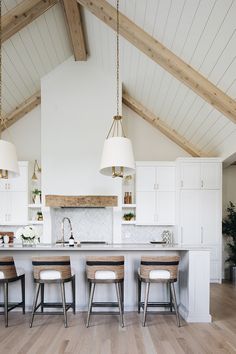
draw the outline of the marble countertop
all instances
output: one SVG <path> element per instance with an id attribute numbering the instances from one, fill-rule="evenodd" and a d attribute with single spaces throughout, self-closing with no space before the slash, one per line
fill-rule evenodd
<path id="1" fill-rule="evenodd" d="M 204 246 L 200 245 L 186 245 L 172 244 L 174 245 L 164 244 L 136 243 L 128 244 L 130 243 L 121 243 L 117 244 L 85 244 L 78 246 L 70 247 L 67 245 L 63 246 L 59 244 L 40 244 L 33 246 L 23 246 L 20 244 L 8 245 L 0 244 L 0 251 L 33 251 L 31 252 L 38 251 L 61 251 L 65 252 L 70 251 L 68 252 L 97 251 L 146 251 L 150 250 L 151 251 L 155 250 L 162 251 L 160 250 L 167 251 L 184 251 L 197 250 L 201 251 L 205 250 L 209 250 L 209 247 Z"/>

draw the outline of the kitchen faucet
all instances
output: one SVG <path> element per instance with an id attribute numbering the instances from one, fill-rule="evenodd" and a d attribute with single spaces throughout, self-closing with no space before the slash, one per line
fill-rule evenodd
<path id="1" fill-rule="evenodd" d="M 67 220 L 69 224 L 70 228 L 70 232 L 73 237 L 73 234 L 71 221 L 68 217 L 64 217 L 62 220 L 61 224 L 62 238 L 62 242 L 64 246 L 65 242 L 65 231 L 64 233 L 65 229 L 64 231 L 65 221 Z"/>

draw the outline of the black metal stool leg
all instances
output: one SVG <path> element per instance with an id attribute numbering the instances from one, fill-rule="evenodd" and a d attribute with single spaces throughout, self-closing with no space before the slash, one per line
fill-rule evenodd
<path id="1" fill-rule="evenodd" d="M 25 313 L 25 276 L 24 274 L 21 278 L 21 284 L 22 300 L 22 311 L 24 315 Z"/>
<path id="2" fill-rule="evenodd" d="M 5 327 L 8 327 L 8 282 L 4 282 L 4 311 L 5 323 Z"/>
<path id="3" fill-rule="evenodd" d="M 120 282 L 122 283 L 118 283 L 120 284 L 121 297 L 122 307 L 122 311 L 124 315 L 124 281 Z"/>
<path id="4" fill-rule="evenodd" d="M 72 306 L 73 310 L 73 314 L 77 313 L 76 312 L 76 299 L 75 290 L 76 292 L 75 287 L 75 278 L 73 275 L 71 283 L 72 285 L 72 301 L 73 305 Z"/>
<path id="5" fill-rule="evenodd" d="M 122 306 L 121 295 L 121 290 L 120 283 L 115 283 L 117 296 L 118 303 L 119 307 L 120 319 L 120 324 L 122 328 L 124 327 L 123 312 Z"/>
<path id="6" fill-rule="evenodd" d="M 45 311 L 44 310 L 44 285 L 45 284 L 41 283 L 41 312 Z"/>
<path id="7" fill-rule="evenodd" d="M 143 321 L 143 327 L 145 327 L 146 321 L 147 308 L 148 302 L 149 292 L 150 286 L 150 282 L 147 282 L 146 285 L 145 299 L 144 306 Z"/>
<path id="8" fill-rule="evenodd" d="M 168 291 L 169 291 L 170 303 L 170 311 L 173 312 L 173 301 L 171 287 L 171 283 L 167 283 Z"/>
<path id="9" fill-rule="evenodd" d="M 138 313 L 140 313 L 141 303 L 141 282 L 139 278 L 138 279 Z"/>
<path id="10" fill-rule="evenodd" d="M 90 318 L 92 307 L 93 300 L 95 288 L 96 283 L 95 285 L 95 283 L 91 283 L 90 294 L 89 300 L 89 304 L 87 318 L 87 322 L 86 326 L 88 329 L 89 325 Z"/>
<path id="11" fill-rule="evenodd" d="M 171 286 L 171 290 L 173 299 L 173 302 L 175 310 L 177 323 L 178 327 L 180 327 L 181 326 L 180 321 L 180 317 L 179 315 L 177 303 L 174 284 L 175 283 L 171 283 L 170 286 Z"/>
<path id="12" fill-rule="evenodd" d="M 67 320 L 66 302 L 65 299 L 65 286 L 64 282 L 61 282 L 60 284 L 61 288 L 62 304 L 63 308 L 64 320 L 64 325 L 66 329 L 68 327 Z"/>
<path id="13" fill-rule="evenodd" d="M 40 283 L 36 283 L 35 295 L 34 300 L 32 311 L 31 319 L 30 324 L 30 328 L 32 328 L 34 317 L 34 315 L 36 310 L 38 299 L 40 288 Z"/>

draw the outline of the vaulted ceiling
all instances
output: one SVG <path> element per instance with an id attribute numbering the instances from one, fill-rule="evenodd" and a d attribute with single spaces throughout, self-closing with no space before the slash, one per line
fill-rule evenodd
<path id="1" fill-rule="evenodd" d="M 236 0 L 120 0 L 120 11 L 138 26 L 160 42 L 185 62 L 234 100 L 236 99 Z M 176 133 L 202 153 L 212 156 L 225 156 L 236 151 L 236 124 L 195 92 L 165 70 L 149 57 L 128 41 L 121 36 L 121 73 L 124 90 L 151 113 L 152 117 L 156 117 Z M 2 112 L 7 116 L 21 103 L 40 90 L 40 78 L 71 56 L 73 52 L 63 9 L 60 1 L 39 17 L 4 42 L 2 46 Z M 87 8 L 82 8 L 82 14 L 86 39 L 88 55 L 100 66 L 105 70 L 115 74 L 114 68 L 115 58 L 115 33 L 110 27 L 95 16 Z M 2 0 L 2 16 L 17 5 L 22 0 Z M 115 0 L 109 0 L 110 5 L 115 6 Z"/>

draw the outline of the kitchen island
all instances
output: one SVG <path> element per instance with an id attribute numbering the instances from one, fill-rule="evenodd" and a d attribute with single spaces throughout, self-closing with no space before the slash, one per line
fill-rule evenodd
<path id="1" fill-rule="evenodd" d="M 141 256 L 155 256 L 180 255 L 179 275 L 176 288 L 180 314 L 184 318 L 186 322 L 211 322 L 210 307 L 210 250 L 202 246 L 188 246 L 170 245 L 150 244 L 147 243 L 143 244 L 90 244 L 72 247 L 53 244 L 41 244 L 31 247 L 27 247 L 20 245 L 0 245 L 0 256 L 13 256 L 15 261 L 16 267 L 23 269 L 26 275 L 26 308 L 30 310 L 33 302 L 34 286 L 32 275 L 32 257 L 45 256 L 67 255 L 70 256 L 72 268 L 76 276 L 76 304 L 78 312 L 87 310 L 88 296 L 88 287 L 85 270 L 86 266 L 86 257 L 90 255 L 124 255 L 125 259 L 125 278 L 124 297 L 125 311 L 137 311 L 137 272 L 140 262 Z M 112 287 L 108 285 L 99 285 L 96 290 L 95 297 L 96 301 L 111 301 L 115 299 L 115 288 L 111 290 Z M 166 301 L 168 296 L 166 288 L 164 284 L 153 284 L 150 290 L 150 301 Z M 47 301 L 60 301 L 60 293 L 59 289 L 55 284 L 45 289 L 45 297 Z M 10 300 L 16 301 L 16 294 L 20 295 L 18 289 L 19 284 L 11 284 L 13 289 L 15 286 L 15 291 L 10 291 Z M 67 284 L 66 292 L 68 301 L 70 300 L 71 293 L 69 284 Z"/>

